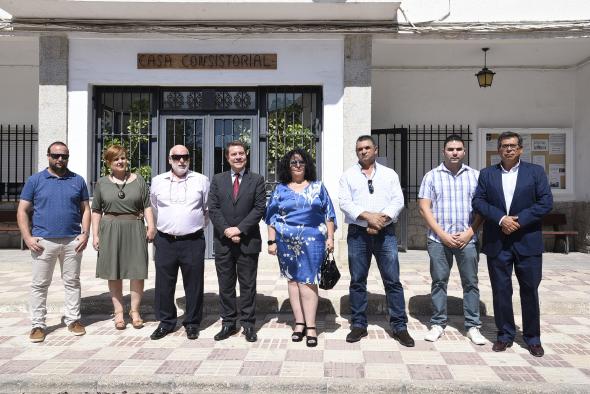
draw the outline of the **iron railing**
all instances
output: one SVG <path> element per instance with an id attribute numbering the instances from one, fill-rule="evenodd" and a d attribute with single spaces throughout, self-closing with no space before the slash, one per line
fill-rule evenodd
<path id="1" fill-rule="evenodd" d="M 0 201 L 14 201 L 18 200 L 25 182 L 36 171 L 37 165 L 38 139 L 38 133 L 32 125 L 27 126 L 23 125 L 0 125 Z"/>
<path id="2" fill-rule="evenodd" d="M 472 140 L 472 135 L 469 126 L 455 125 L 394 126 L 393 128 L 372 130 L 372 134 L 379 147 L 379 155 L 384 164 L 392 168 L 398 173 L 406 201 L 416 201 L 423 176 L 429 171 L 440 164 L 443 160 L 443 142 L 449 135 L 456 134 L 462 137 L 465 142 L 466 154 L 465 163 L 470 164 L 470 147 Z"/>

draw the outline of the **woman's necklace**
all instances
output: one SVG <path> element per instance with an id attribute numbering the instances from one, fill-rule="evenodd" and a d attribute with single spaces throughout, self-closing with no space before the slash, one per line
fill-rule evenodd
<path id="1" fill-rule="evenodd" d="M 116 181 L 114 183 L 119 191 L 118 190 L 118 195 L 117 193 L 119 199 L 124 199 L 126 195 L 124 191 L 123 190 L 126 185 L 128 179 L 128 175 L 126 174 L 122 185 L 120 188 L 119 185 Z M 116 179 L 112 174 L 111 176 L 114 181 Z"/>

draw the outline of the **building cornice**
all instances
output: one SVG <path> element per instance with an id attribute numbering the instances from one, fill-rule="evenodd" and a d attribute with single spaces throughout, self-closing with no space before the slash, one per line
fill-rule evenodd
<path id="1" fill-rule="evenodd" d="M 252 34 L 324 33 L 347 34 L 369 34 L 393 38 L 448 38 L 461 39 L 494 37 L 513 38 L 551 37 L 560 38 L 590 37 L 590 20 L 535 22 L 453 23 L 436 23 L 412 26 L 392 21 L 243 21 L 187 21 L 135 20 L 111 20 L 87 19 L 83 20 L 61 19 L 17 19 L 10 21 L 0 21 L 0 32 L 78 32 L 130 34 L 145 33 L 218 34 L 235 33 Z"/>

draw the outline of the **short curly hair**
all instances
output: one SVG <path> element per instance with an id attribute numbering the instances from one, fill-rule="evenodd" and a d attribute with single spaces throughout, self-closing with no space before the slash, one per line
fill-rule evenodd
<path id="1" fill-rule="evenodd" d="M 106 162 L 107 166 L 110 166 L 114 160 L 123 155 L 127 157 L 127 150 L 126 148 L 122 146 L 117 144 L 114 144 L 109 146 L 104 150 L 103 155 L 103 160 Z"/>
<path id="2" fill-rule="evenodd" d="M 309 153 L 301 148 L 295 148 L 285 154 L 278 164 L 277 170 L 277 174 L 279 182 L 283 184 L 289 184 L 292 180 L 290 169 L 290 162 L 293 156 L 297 154 L 301 156 L 301 157 L 305 163 L 305 171 L 304 176 L 305 180 L 312 182 L 317 180 L 315 164 L 313 159 Z"/>

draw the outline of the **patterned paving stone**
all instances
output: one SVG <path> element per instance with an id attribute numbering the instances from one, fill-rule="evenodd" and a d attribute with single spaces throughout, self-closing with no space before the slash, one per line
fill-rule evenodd
<path id="1" fill-rule="evenodd" d="M 534 357 L 530 357 L 526 359 L 531 366 L 547 367 L 564 368 L 571 368 L 572 366 L 566 361 L 558 355 L 552 354 L 545 354 L 543 358 Z"/>
<path id="2" fill-rule="evenodd" d="M 90 358 L 99 351 L 99 349 L 81 350 L 77 350 L 67 349 L 62 352 L 54 357 L 54 359 L 60 359 L 64 360 L 66 359 L 77 360 L 75 359 L 81 360 L 85 360 Z"/>
<path id="3" fill-rule="evenodd" d="M 545 379 L 532 367 L 508 366 L 493 366 L 492 368 L 495 373 L 499 376 L 501 380 L 505 381 L 516 382 L 525 382 L 529 381 L 538 382 L 545 382 Z"/>
<path id="4" fill-rule="evenodd" d="M 280 374 L 281 377 L 298 378 L 302 378 L 306 379 L 313 378 L 320 378 L 324 377 L 324 366 L 323 362 L 303 361 L 284 361 L 282 364 Z"/>
<path id="5" fill-rule="evenodd" d="M 162 364 L 162 360 L 147 360 L 129 359 L 121 362 L 111 373 L 111 375 L 143 376 L 147 376 L 154 375 L 156 371 Z"/>
<path id="6" fill-rule="evenodd" d="M 40 360 L 13 360 L 3 363 L 5 364 L 0 365 L 0 374 L 17 374 L 26 373 L 36 367 L 44 361 Z"/>
<path id="7" fill-rule="evenodd" d="M 209 360 L 244 360 L 248 353 L 248 349 L 213 349 L 207 358 Z"/>
<path id="8" fill-rule="evenodd" d="M 394 366 L 388 363 L 372 363 L 366 365 L 365 370 L 365 378 L 368 379 L 384 380 L 397 381 L 410 381 L 411 379 L 408 371 L 405 365 L 401 364 L 397 364 Z"/>
<path id="9" fill-rule="evenodd" d="M 88 360 L 81 365 L 72 372 L 74 374 L 108 374 L 110 373 L 123 362 L 120 360 Z"/>
<path id="10" fill-rule="evenodd" d="M 345 363 L 329 362 L 324 364 L 324 377 L 335 378 L 350 378 L 357 379 L 365 377 L 365 368 L 364 364 L 360 363 Z"/>
<path id="11" fill-rule="evenodd" d="M 550 383 L 561 384 L 559 383 L 578 384 L 590 384 L 590 379 L 581 371 L 576 369 L 568 368 L 542 367 L 535 367 L 536 372 L 545 380 Z"/>
<path id="12" fill-rule="evenodd" d="M 243 365 L 239 372 L 239 375 L 244 376 L 278 376 L 281 370 L 282 362 L 280 361 L 244 361 Z"/>
<path id="13" fill-rule="evenodd" d="M 453 377 L 446 365 L 432 365 L 414 364 L 406 365 L 410 374 L 411 378 L 415 380 L 451 380 Z"/>
<path id="14" fill-rule="evenodd" d="M 590 355 L 590 348 L 583 348 L 577 345 L 571 344 L 552 344 L 551 348 L 555 353 L 563 355 L 564 354 Z"/>
<path id="15" fill-rule="evenodd" d="M 286 353 L 284 359 L 285 361 L 308 362 L 324 362 L 324 351 L 301 349 L 289 349 Z"/>
<path id="16" fill-rule="evenodd" d="M 0 348 L 0 360 L 8 360 L 12 359 L 23 352 L 23 349 L 17 348 L 4 347 Z"/>
<path id="17" fill-rule="evenodd" d="M 130 357 L 131 359 L 154 360 L 161 360 L 166 358 L 172 353 L 173 349 L 151 348 L 141 348 Z"/>
<path id="18" fill-rule="evenodd" d="M 342 339 L 327 339 L 325 342 L 325 349 L 328 350 L 360 350 L 362 339 L 360 342 L 350 343 L 349 343 Z"/>
<path id="19" fill-rule="evenodd" d="M 458 381 L 471 382 L 500 382 L 501 380 L 499 376 L 495 374 L 492 368 L 488 366 L 476 365 L 449 365 L 448 367 L 450 371 L 453 376 L 454 380 Z"/>
<path id="20" fill-rule="evenodd" d="M 403 363 L 400 351 L 363 351 L 364 360 L 368 364 L 372 364 L 376 363 L 383 364 L 399 364 Z M 373 368 L 368 366 L 367 369 Z"/>
<path id="21" fill-rule="evenodd" d="M 155 372 L 157 374 L 192 375 L 196 372 L 201 363 L 200 361 L 190 361 L 186 360 L 180 361 L 172 361 L 168 360 L 163 363 Z"/>
<path id="22" fill-rule="evenodd" d="M 450 352 L 450 353 L 441 353 L 441 355 L 445 361 L 449 365 L 473 365 L 471 366 L 480 365 L 485 365 L 485 362 L 479 354 L 475 353 Z"/>

